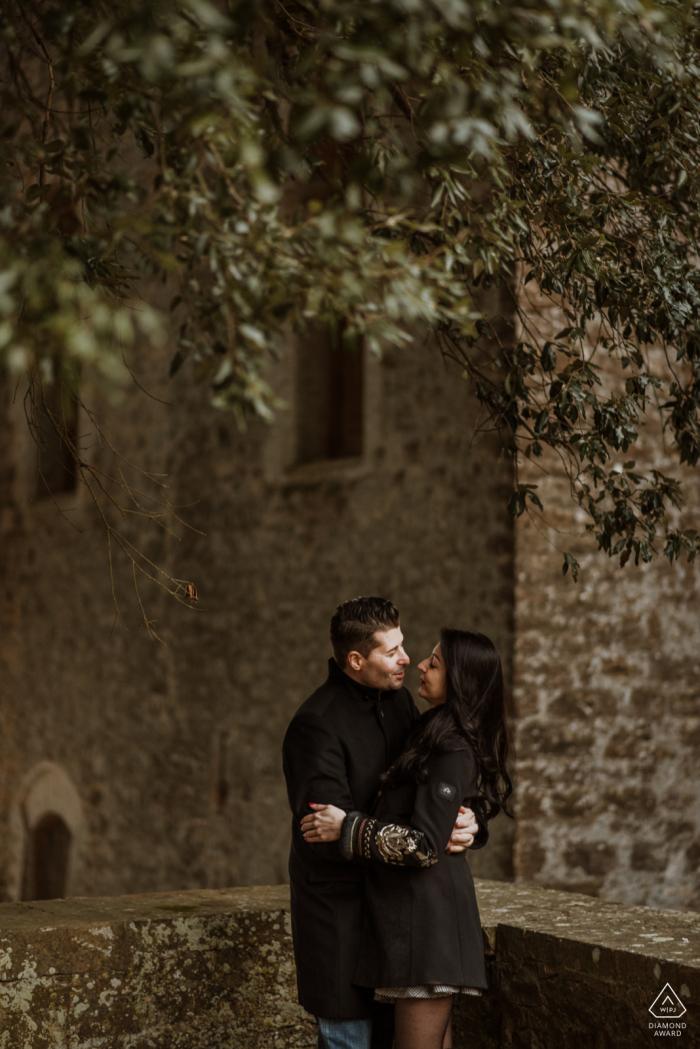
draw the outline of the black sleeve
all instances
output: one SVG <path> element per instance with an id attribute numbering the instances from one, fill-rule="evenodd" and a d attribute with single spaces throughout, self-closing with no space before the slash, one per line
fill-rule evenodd
<path id="1" fill-rule="evenodd" d="M 290 807 L 295 820 L 300 821 L 305 816 L 313 812 L 308 803 L 335 805 L 347 812 L 353 808 L 353 801 L 348 783 L 345 756 L 337 736 L 329 730 L 323 718 L 315 714 L 306 714 L 294 717 L 287 731 L 283 746 L 283 765 Z M 328 860 L 341 861 L 338 841 L 325 843 L 306 843 L 321 857 Z"/>
<path id="2" fill-rule="evenodd" d="M 475 760 L 471 751 L 464 750 L 436 755 L 430 762 L 428 780 L 418 785 L 413 810 L 408 824 L 380 820 L 359 812 L 349 812 L 343 823 L 340 840 L 340 855 L 347 860 L 378 862 L 394 866 L 428 867 L 438 862 L 440 856 L 447 848 L 461 804 L 468 801 L 468 791 L 473 789 L 476 778 Z"/>

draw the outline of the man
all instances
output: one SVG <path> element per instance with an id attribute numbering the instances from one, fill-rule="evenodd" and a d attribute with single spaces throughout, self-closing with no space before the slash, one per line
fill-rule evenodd
<path id="1" fill-rule="evenodd" d="M 371 991 L 352 985 L 359 950 L 364 892 L 364 868 L 341 859 L 337 842 L 313 844 L 305 839 L 300 822 L 313 812 L 309 804 L 333 804 L 345 810 L 367 811 L 380 785 L 380 777 L 396 759 L 419 712 L 403 682 L 409 659 L 404 650 L 398 611 L 388 600 L 363 596 L 340 604 L 331 621 L 332 656 L 327 681 L 300 707 L 288 727 L 283 746 L 283 763 L 293 820 L 292 841 L 289 865 L 292 909 L 292 925 L 300 1003 L 319 1020 L 319 1049 L 390 1049 L 392 1042 L 392 1006 L 376 1006 Z M 480 830 L 470 810 L 463 810 L 451 838 L 450 851 L 463 851 L 480 831 L 476 848 L 486 843 L 487 831 Z"/>

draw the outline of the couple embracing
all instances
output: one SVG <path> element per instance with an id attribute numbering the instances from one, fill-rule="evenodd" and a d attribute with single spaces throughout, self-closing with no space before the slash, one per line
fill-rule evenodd
<path id="1" fill-rule="evenodd" d="M 300 1003 L 319 1020 L 319 1049 L 429 1049 L 451 1046 L 451 1010 L 456 993 L 479 994 L 486 986 L 482 935 L 473 882 L 463 851 L 487 843 L 487 821 L 504 808 L 512 789 L 507 770 L 507 743 L 501 663 L 496 648 L 483 634 L 444 629 L 430 656 L 420 663 L 420 695 L 430 706 L 421 716 L 402 680 L 408 663 L 397 609 L 387 600 L 366 596 L 340 604 L 331 621 L 332 657 L 327 681 L 297 710 L 284 740 L 284 769 L 293 820 L 290 872 L 292 924 Z"/>

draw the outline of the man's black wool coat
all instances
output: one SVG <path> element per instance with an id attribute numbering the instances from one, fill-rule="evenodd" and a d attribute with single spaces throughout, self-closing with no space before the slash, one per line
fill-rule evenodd
<path id="1" fill-rule="evenodd" d="M 347 811 L 369 811 L 378 788 L 380 776 L 397 758 L 418 711 L 407 688 L 379 693 L 355 683 L 330 659 L 328 680 L 298 709 L 286 733 L 283 748 L 283 762 L 293 823 L 289 868 L 291 888 L 292 924 L 300 1003 L 312 1014 L 326 1018 L 365 1018 L 373 1016 L 372 991 L 352 985 L 359 952 L 363 913 L 365 867 L 342 860 L 337 842 L 312 845 L 304 841 L 298 824 L 311 810 L 308 802 L 333 804 Z"/>

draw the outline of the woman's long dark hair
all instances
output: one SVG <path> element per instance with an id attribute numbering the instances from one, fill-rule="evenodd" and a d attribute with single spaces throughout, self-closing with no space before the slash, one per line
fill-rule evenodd
<path id="1" fill-rule="evenodd" d="M 494 644 L 483 634 L 444 628 L 440 634 L 440 648 L 446 671 L 446 700 L 423 715 L 416 723 L 399 758 L 386 777 L 390 783 L 409 778 L 422 782 L 427 776 L 427 761 L 432 753 L 462 749 L 465 740 L 474 752 L 480 772 L 479 793 L 482 810 L 487 820 L 495 817 L 502 809 L 507 815 L 513 816 L 506 806 L 513 790 L 507 767 L 509 745 L 506 718 L 503 679 L 500 657 Z"/>

